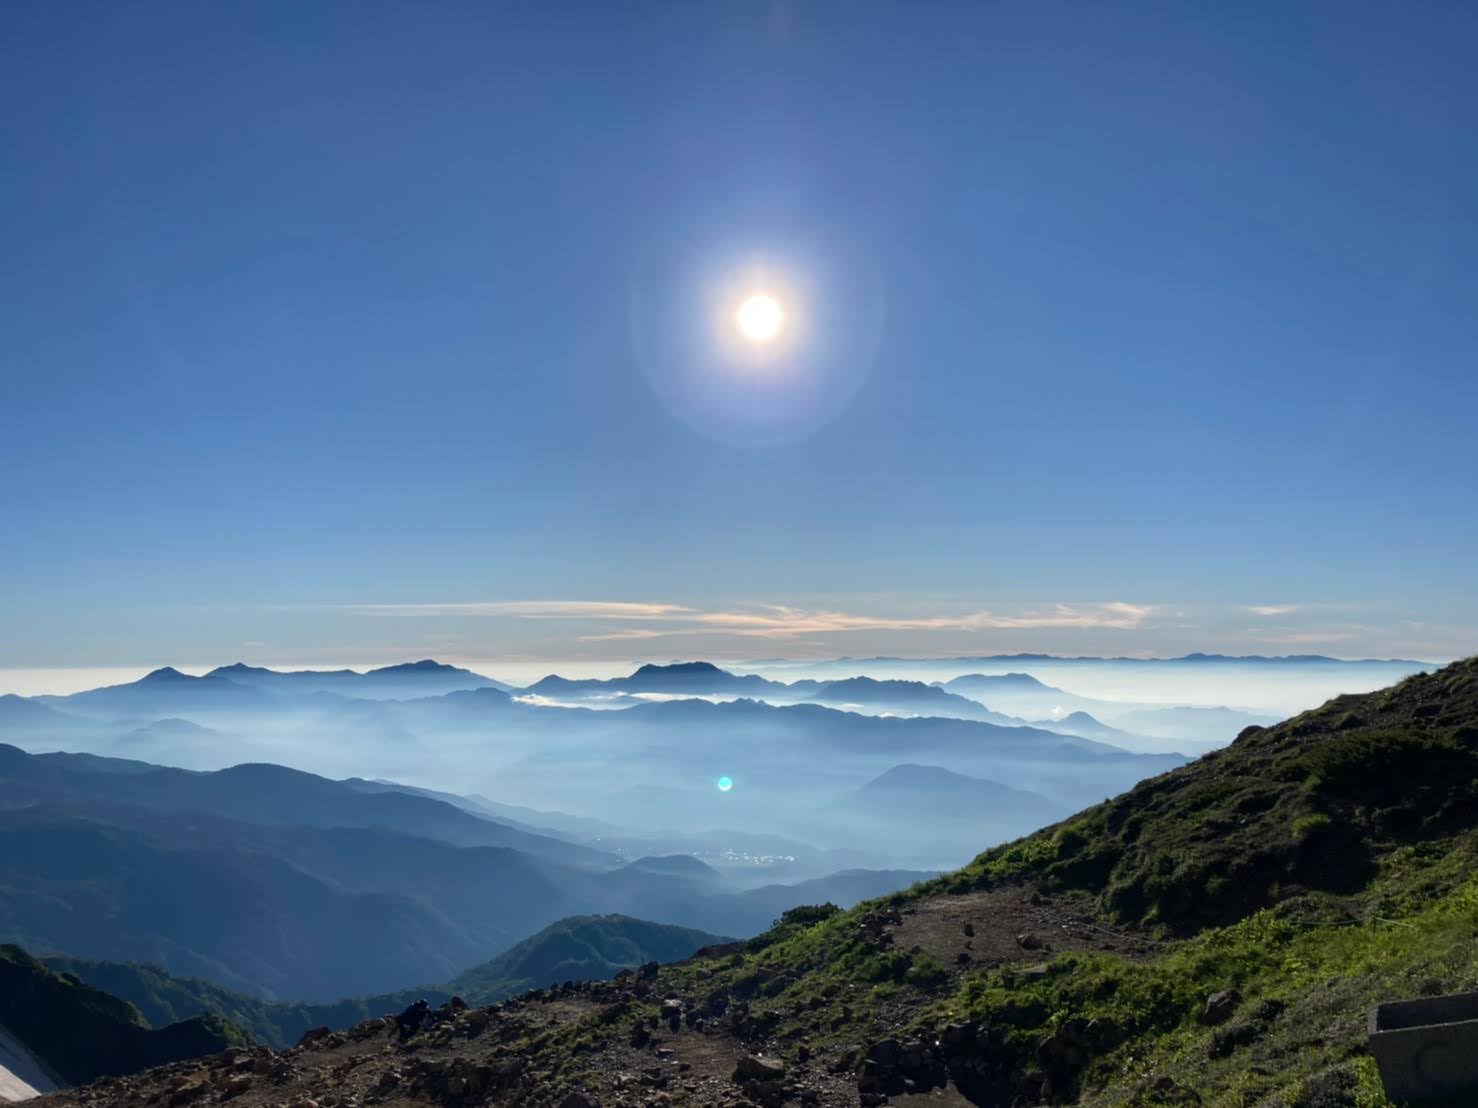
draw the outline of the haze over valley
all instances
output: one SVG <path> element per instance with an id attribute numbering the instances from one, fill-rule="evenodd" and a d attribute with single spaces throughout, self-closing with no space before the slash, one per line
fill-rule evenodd
<path id="1" fill-rule="evenodd" d="M 368 670 L 288 671 L 232 663 L 194 675 L 164 666 L 135 681 L 62 695 L 0 696 L 0 938 L 36 951 L 111 962 L 143 962 L 268 1000 L 319 1003 L 449 981 L 564 917 L 613 914 L 744 938 L 800 903 L 850 904 L 965 863 L 985 848 L 1042 827 L 1276 719 L 1264 707 L 1301 695 L 1312 705 L 1331 682 L 1362 690 L 1430 667 L 1409 661 L 1347 663 L 1313 658 L 1094 660 L 1013 657 L 756 666 L 750 673 L 702 662 L 638 665 L 617 679 L 568 679 L 552 674 L 524 687 L 431 659 Z M 1103 696 L 1104 675 L 1119 672 L 1131 696 Z M 1238 704 L 1194 699 L 1224 682 Z M 1070 688 L 1076 672 L 1094 674 L 1093 697 Z"/>

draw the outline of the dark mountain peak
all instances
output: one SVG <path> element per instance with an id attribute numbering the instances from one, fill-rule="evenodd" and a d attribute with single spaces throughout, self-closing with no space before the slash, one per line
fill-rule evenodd
<path id="1" fill-rule="evenodd" d="M 389 675 L 400 674 L 441 673 L 467 672 L 458 667 L 438 662 L 432 659 L 423 659 L 418 661 L 387 666 L 370 670 L 369 674 Z"/>
<path id="2" fill-rule="evenodd" d="M 214 772 L 213 776 L 220 780 L 234 779 L 243 781 L 256 780 L 280 780 L 309 781 L 328 786 L 335 784 L 329 779 L 311 773 L 286 766 L 263 762 L 249 762 L 234 765 Z"/>
<path id="3" fill-rule="evenodd" d="M 1020 672 L 1010 672 L 999 676 L 996 679 L 999 684 L 1044 689 L 1049 687 L 1035 677 L 1029 674 Z"/>
<path id="4" fill-rule="evenodd" d="M 170 666 L 164 666 L 150 672 L 140 679 L 140 683 L 192 682 L 200 679 L 185 674 Z"/>
<path id="5" fill-rule="evenodd" d="M 1040 795 L 985 778 L 966 775 L 935 765 L 904 763 L 892 767 L 859 789 L 857 795 L 885 805 L 900 804 L 910 811 L 921 802 L 934 817 L 951 818 L 967 813 L 976 813 L 982 803 L 993 806 L 1003 805 L 1034 814 L 1038 819 L 1050 821 L 1061 814 L 1056 806 Z"/>
<path id="6" fill-rule="evenodd" d="M 721 674 L 727 672 L 712 663 L 700 661 L 665 664 L 644 664 L 633 673 L 632 677 L 675 676 L 680 675 Z"/>
<path id="7" fill-rule="evenodd" d="M 824 683 L 808 699 L 826 702 L 852 701 L 861 703 L 890 704 L 924 704 L 933 707 L 943 706 L 962 707 L 979 710 L 978 706 L 941 687 L 904 679 L 880 679 L 864 676 L 856 676 Z"/>
<path id="8" fill-rule="evenodd" d="M 719 875 L 715 869 L 695 856 L 688 854 L 657 855 L 645 856 L 630 863 L 626 868 L 647 872 L 678 876 L 715 878 Z"/>
<path id="9" fill-rule="evenodd" d="M 848 678 L 839 679 L 825 683 L 822 687 L 825 690 L 837 690 L 849 688 L 867 688 L 891 686 L 904 686 L 912 683 L 906 681 L 893 679 L 878 679 L 863 675 L 859 675 Z"/>
<path id="10" fill-rule="evenodd" d="M 912 790 L 929 788 L 952 782 L 961 782 L 974 780 L 966 776 L 941 767 L 912 763 L 904 763 L 892 767 L 865 785 L 864 789 L 886 789 L 903 788 Z"/>
<path id="11" fill-rule="evenodd" d="M 251 666 L 243 662 L 236 662 L 228 665 L 217 667 L 209 672 L 206 676 L 220 676 L 229 677 L 235 675 L 261 674 L 271 672 L 264 667 Z"/>
<path id="12" fill-rule="evenodd" d="M 1046 684 L 1030 674 L 1019 672 L 1010 672 L 1005 674 L 990 675 L 975 673 L 963 675 L 943 683 L 947 687 L 955 684 L 976 686 L 987 685 L 999 689 L 1012 689 L 1050 691 L 1055 692 L 1060 690 Z"/>
<path id="13" fill-rule="evenodd" d="M 133 734 L 154 733 L 180 735 L 210 736 L 218 733 L 209 728 L 180 717 L 165 717 L 143 725 L 134 730 Z"/>
<path id="14" fill-rule="evenodd" d="M 1062 724 L 1071 724 L 1096 727 L 1104 725 L 1092 715 L 1084 711 L 1078 710 L 1051 722 Z"/>

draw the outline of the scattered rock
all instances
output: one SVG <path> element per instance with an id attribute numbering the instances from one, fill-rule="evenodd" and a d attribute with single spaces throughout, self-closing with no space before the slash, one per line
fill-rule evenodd
<path id="1" fill-rule="evenodd" d="M 222 1086 L 224 1095 L 228 1097 L 238 1095 L 244 1092 L 253 1085 L 253 1078 L 248 1074 L 236 1074 L 226 1078 Z"/>
<path id="2" fill-rule="evenodd" d="M 332 1030 L 326 1026 L 321 1026 L 305 1031 L 297 1042 L 297 1046 L 302 1047 L 310 1046 L 327 1038 L 332 1034 Z"/>
<path id="3" fill-rule="evenodd" d="M 396 1030 L 401 1039 L 406 1039 L 420 1031 L 428 1022 L 430 1014 L 429 1003 L 424 999 L 419 999 L 395 1017 Z"/>
<path id="4" fill-rule="evenodd" d="M 777 1059 L 766 1058 L 754 1055 L 745 1055 L 739 1059 L 732 1076 L 732 1080 L 737 1083 L 752 1081 L 768 1082 L 783 1079 L 786 1071 L 783 1063 Z"/>
<path id="5" fill-rule="evenodd" d="M 1231 1017 L 1240 1001 L 1240 995 L 1234 990 L 1224 990 L 1212 994 L 1207 998 L 1202 1014 L 1202 1022 L 1211 1026 L 1221 1024 Z"/>

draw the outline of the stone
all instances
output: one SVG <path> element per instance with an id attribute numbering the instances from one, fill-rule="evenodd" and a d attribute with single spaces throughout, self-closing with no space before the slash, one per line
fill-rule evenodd
<path id="1" fill-rule="evenodd" d="M 890 1039 L 877 1042 L 867 1049 L 866 1058 L 884 1068 L 891 1068 L 897 1065 L 900 1055 L 900 1047 L 898 1041 Z"/>
<path id="2" fill-rule="evenodd" d="M 764 1082 L 782 1080 L 785 1075 L 785 1065 L 777 1059 L 767 1058 L 754 1055 L 745 1055 L 739 1059 L 731 1079 L 737 1083 L 752 1081 Z"/>
<path id="3" fill-rule="evenodd" d="M 974 1036 L 972 1024 L 962 1022 L 948 1025 L 940 1035 L 940 1041 L 947 1046 L 958 1046 L 971 1040 Z"/>
<path id="4" fill-rule="evenodd" d="M 429 1005 L 425 999 L 419 999 L 408 1007 L 395 1017 L 396 1026 L 398 1033 L 402 1039 L 409 1037 L 422 1029 L 427 1022 L 430 1014 Z"/>
<path id="5" fill-rule="evenodd" d="M 1202 1022 L 1208 1025 L 1214 1026 L 1224 1022 L 1231 1017 L 1240 1001 L 1240 995 L 1234 990 L 1224 990 L 1212 994 L 1207 998 L 1202 1014 Z"/>

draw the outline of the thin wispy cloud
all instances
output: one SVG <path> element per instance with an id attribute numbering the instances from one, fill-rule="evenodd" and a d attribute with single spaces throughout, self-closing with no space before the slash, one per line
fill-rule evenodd
<path id="1" fill-rule="evenodd" d="M 1248 612 L 1265 617 L 1274 617 L 1291 614 L 1300 611 L 1303 606 L 1295 604 L 1285 604 L 1281 605 L 1251 605 L 1247 607 Z"/>
<path id="2" fill-rule="evenodd" d="M 1119 601 L 1089 604 L 1056 604 L 1014 612 L 978 610 L 944 614 L 875 614 L 774 604 L 746 608 L 707 610 L 673 603 L 577 600 L 530 600 L 526 601 L 354 605 L 352 610 L 371 615 L 504 617 L 531 620 L 582 620 L 608 625 L 577 637 L 583 642 L 639 641 L 663 637 L 717 633 L 746 637 L 785 639 L 810 635 L 864 632 L 959 632 L 1058 628 L 1130 630 L 1142 626 L 1154 611 L 1152 606 Z"/>
<path id="3" fill-rule="evenodd" d="M 610 601 L 559 600 L 524 601 L 425 603 L 370 604 L 350 605 L 352 610 L 366 614 L 418 616 L 462 615 L 469 616 L 512 616 L 529 618 L 653 620 L 670 618 L 692 612 L 690 608 L 671 604 Z"/>
<path id="4" fill-rule="evenodd" d="M 691 621 L 704 627 L 750 636 L 783 638 L 809 634 L 872 631 L 975 631 L 1050 628 L 1102 628 L 1131 629 L 1140 626 L 1150 615 L 1152 607 L 1116 602 L 1082 606 L 1058 604 L 1046 610 L 1009 614 L 981 610 L 953 615 L 905 616 L 877 616 L 826 610 L 809 610 L 786 606 L 768 606 L 756 612 L 726 611 L 695 614 Z"/>
<path id="5" fill-rule="evenodd" d="M 593 634 L 579 635 L 577 641 L 582 642 L 603 642 L 636 641 L 663 637 L 676 632 L 649 629 L 629 629 L 617 631 Z"/>

